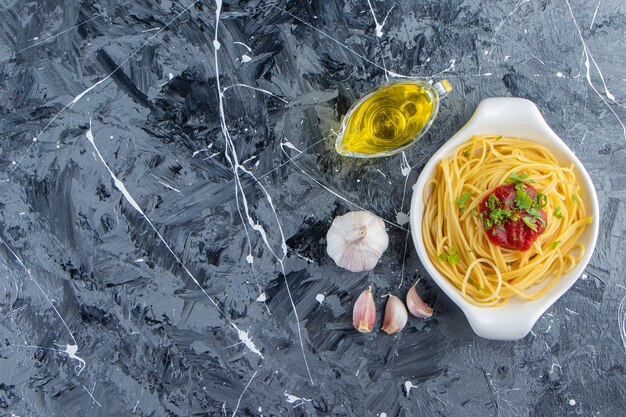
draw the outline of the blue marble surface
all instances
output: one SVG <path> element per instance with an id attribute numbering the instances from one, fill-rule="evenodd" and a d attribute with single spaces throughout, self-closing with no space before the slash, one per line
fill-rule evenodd
<path id="1" fill-rule="evenodd" d="M 234 1 L 4 0 L 0 8 L 0 415 L 15 416 L 533 416 L 619 416 L 626 407 L 625 334 L 626 266 L 626 4 L 621 0 L 558 0 Z M 480 99 L 495 96 L 517 96 L 534 100 L 550 125 L 587 166 L 599 194 L 602 220 L 598 247 L 584 275 L 537 323 L 529 336 L 513 344 L 476 338 L 463 315 L 425 273 L 412 247 L 406 222 L 413 182 L 432 153 L 468 120 Z M 372 161 L 339 158 L 333 147 L 338 124 L 352 102 L 370 88 L 401 75 L 449 81 L 455 86 L 428 135 L 405 154 Z M 390 245 L 378 266 L 369 273 L 350 273 L 336 267 L 325 251 L 325 234 L 334 216 L 360 208 L 375 213 L 389 222 Z M 403 333 L 359 335 L 352 329 L 351 306 L 362 289 L 373 284 L 378 294 L 403 293 L 420 276 L 419 291 L 437 313 L 430 320 L 411 319 Z"/>

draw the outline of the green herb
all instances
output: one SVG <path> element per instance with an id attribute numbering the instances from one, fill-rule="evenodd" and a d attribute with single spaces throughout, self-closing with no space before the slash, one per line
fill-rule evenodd
<path id="1" fill-rule="evenodd" d="M 562 215 L 560 206 L 557 206 L 554 211 L 553 213 L 554 217 L 558 219 L 562 219 Z"/>
<path id="2" fill-rule="evenodd" d="M 561 241 L 554 241 L 551 245 L 552 250 L 556 249 L 556 248 L 560 242 Z"/>
<path id="3" fill-rule="evenodd" d="M 510 180 L 515 183 L 522 183 L 526 181 L 527 179 L 529 175 L 527 174 L 519 174 L 514 172 L 510 174 Z M 533 182 L 531 181 L 527 181 L 528 182 Z"/>
<path id="4" fill-rule="evenodd" d="M 507 221 L 512 215 L 511 211 L 507 209 L 495 208 L 497 209 L 492 210 L 490 214 L 490 219 L 492 223 L 497 225 L 501 225 Z"/>
<path id="5" fill-rule="evenodd" d="M 546 225 L 545 220 L 544 220 L 542 215 L 540 209 L 534 207 L 527 210 L 527 213 L 532 216 L 533 223 L 536 223 L 536 221 L 540 221 L 541 225 L 544 226 Z"/>
<path id="6" fill-rule="evenodd" d="M 491 221 L 488 217 L 484 217 L 483 215 L 483 225 L 485 230 L 490 230 L 493 225 Z"/>
<path id="7" fill-rule="evenodd" d="M 531 208 L 533 201 L 524 188 L 522 184 L 518 184 L 516 187 L 516 192 L 517 190 L 516 196 L 514 199 L 515 204 L 518 209 L 522 210 L 526 209 L 527 210 Z"/>
<path id="8" fill-rule="evenodd" d="M 479 217 L 478 213 L 476 209 L 472 209 L 471 214 L 472 212 L 473 217 L 479 218 L 477 217 Z"/>
<path id="9" fill-rule="evenodd" d="M 537 232 L 537 228 L 535 223 L 532 217 L 528 216 L 524 217 L 523 216 L 522 220 L 530 229 L 536 232 Z"/>
<path id="10" fill-rule="evenodd" d="M 495 137 L 495 141 L 498 141 L 502 139 L 503 137 L 503 135 L 498 136 L 496 139 Z"/>
<path id="11" fill-rule="evenodd" d="M 514 241 L 519 241 L 519 237 L 516 235 L 514 235 L 513 238 Z"/>
<path id="12" fill-rule="evenodd" d="M 467 201 L 472 197 L 471 193 L 467 191 L 464 191 L 459 198 L 457 198 L 456 202 L 458 203 L 461 210 L 461 211 L 465 211 Z"/>
<path id="13" fill-rule="evenodd" d="M 547 196 L 544 194 L 539 192 L 534 200 L 533 204 L 538 207 L 541 208 L 545 207 L 547 204 Z"/>
<path id="14" fill-rule="evenodd" d="M 542 217 L 541 214 L 540 209 L 533 207 L 526 210 L 526 211 L 529 215 L 533 217 L 534 221 L 535 220 Z"/>
<path id="15" fill-rule="evenodd" d="M 466 159 L 467 158 L 470 156 L 470 149 L 469 147 L 464 150 L 463 155 Z"/>
<path id="16" fill-rule="evenodd" d="M 500 207 L 501 203 L 499 199 L 494 195 L 496 194 L 491 194 L 488 199 L 487 202 L 487 206 L 490 210 L 494 210 L 496 207 Z"/>
<path id="17" fill-rule="evenodd" d="M 460 261 L 455 247 L 453 245 L 450 249 L 449 253 L 444 252 L 439 255 L 439 260 L 443 262 L 443 261 L 447 261 L 451 266 L 453 266 L 459 263 Z"/>
<path id="18" fill-rule="evenodd" d="M 571 198 L 572 202 L 575 204 L 579 203 L 578 202 L 578 198 L 576 194 L 573 194 Z"/>

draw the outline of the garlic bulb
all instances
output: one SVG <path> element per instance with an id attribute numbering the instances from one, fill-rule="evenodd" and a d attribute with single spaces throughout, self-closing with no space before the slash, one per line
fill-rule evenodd
<path id="1" fill-rule="evenodd" d="M 337 265 L 352 272 L 360 272 L 373 269 L 388 246 L 388 236 L 385 229 L 384 223 L 380 218 L 365 211 L 350 212 L 335 218 L 327 234 L 327 252 Z"/>
<path id="2" fill-rule="evenodd" d="M 388 299 L 385 311 L 382 330 L 389 334 L 394 334 L 403 329 L 407 322 L 408 318 L 408 314 L 403 302 L 397 297 L 391 294 Z"/>
<path id="3" fill-rule="evenodd" d="M 362 292 L 355 303 L 353 311 L 353 325 L 359 332 L 368 333 L 372 331 L 376 318 L 376 308 L 371 289 L 369 286 L 369 289 Z"/>
<path id="4" fill-rule="evenodd" d="M 406 297 L 406 303 L 408 308 L 412 315 L 418 318 L 427 318 L 433 316 L 433 311 L 421 298 L 417 293 L 415 283 L 409 290 Z"/>

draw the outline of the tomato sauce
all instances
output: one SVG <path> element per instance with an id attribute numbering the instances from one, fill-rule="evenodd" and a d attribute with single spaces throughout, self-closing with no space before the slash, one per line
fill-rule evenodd
<path id="1" fill-rule="evenodd" d="M 520 209 L 516 202 L 517 192 L 516 185 L 511 183 L 498 186 L 482 200 L 479 206 L 479 214 L 483 222 L 485 232 L 491 243 L 507 248 L 525 251 L 529 249 L 533 243 L 546 228 L 547 218 L 545 211 L 540 208 L 528 209 L 535 212 L 535 217 L 530 215 L 526 209 Z M 522 184 L 523 190 L 530 199 L 535 200 L 538 193 L 533 187 L 527 184 Z M 499 222 L 491 221 L 501 213 L 506 213 Z M 495 196 L 496 200 L 491 195 Z"/>

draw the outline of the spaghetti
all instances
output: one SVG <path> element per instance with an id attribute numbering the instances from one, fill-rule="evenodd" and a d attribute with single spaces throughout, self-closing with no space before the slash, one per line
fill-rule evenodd
<path id="1" fill-rule="evenodd" d="M 587 216 L 573 166 L 563 167 L 546 148 L 534 142 L 518 138 L 479 134 L 458 148 L 450 158 L 442 159 L 436 169 L 435 176 L 426 183 L 423 197 L 425 206 L 422 224 L 422 234 L 427 254 L 439 272 L 458 288 L 467 301 L 478 306 L 501 306 L 515 295 L 530 300 L 539 298 L 558 282 L 559 277 L 574 268 L 584 255 L 585 246 L 577 240 L 587 224 L 592 223 L 592 217 Z M 527 212 L 540 211 L 529 203 L 528 210 L 505 210 L 509 215 L 497 226 L 502 228 L 516 220 L 523 221 L 537 233 L 536 226 L 542 227 L 525 250 L 494 244 L 488 233 L 496 234 L 496 225 L 485 219 L 483 209 L 488 196 L 499 186 L 515 183 L 520 194 L 525 187 L 535 190 L 541 198 L 541 216 L 529 220 Z M 544 284 L 536 289 L 532 289 L 538 284 Z"/>

